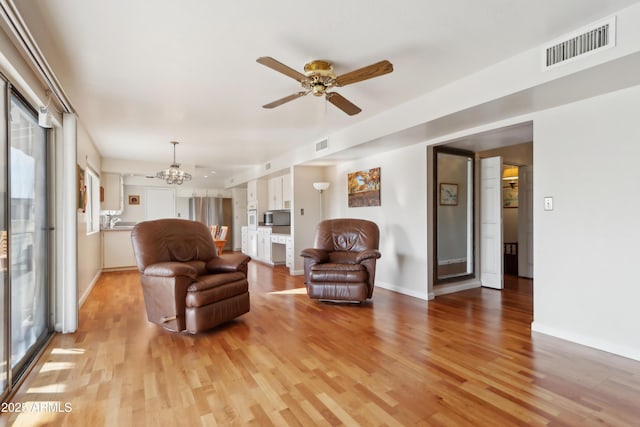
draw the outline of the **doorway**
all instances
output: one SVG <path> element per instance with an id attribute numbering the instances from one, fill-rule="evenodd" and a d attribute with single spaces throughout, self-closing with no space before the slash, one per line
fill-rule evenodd
<path id="1" fill-rule="evenodd" d="M 532 203 L 533 181 L 533 122 L 526 122 L 453 140 L 436 147 L 431 147 L 428 154 L 429 164 L 437 171 L 437 152 L 452 150 L 470 153 L 476 165 L 474 179 L 476 183 L 474 193 L 475 197 L 474 208 L 469 227 L 472 231 L 473 241 L 471 245 L 475 264 L 470 274 L 442 279 L 441 261 L 438 257 L 439 250 L 442 246 L 442 239 L 448 239 L 451 234 L 442 235 L 438 233 L 439 223 L 442 217 L 439 213 L 440 206 L 436 196 L 440 190 L 437 175 L 432 174 L 429 187 L 433 201 L 430 205 L 428 218 L 432 225 L 433 234 L 429 247 L 433 259 L 429 277 L 429 294 L 436 296 L 480 286 L 487 286 L 501 288 L 505 273 L 513 273 L 515 264 L 516 275 L 533 279 L 533 210 Z M 494 170 L 493 197 L 483 194 L 483 174 L 480 170 L 481 160 L 499 156 L 499 160 Z M 481 215 L 489 204 L 494 205 L 497 218 L 495 225 L 484 230 Z M 515 168 L 519 176 L 507 179 L 502 170 L 502 163 Z M 492 265 L 495 271 L 492 280 L 493 285 L 484 283 L 483 272 L 488 270 L 487 265 Z M 483 236 L 487 236 L 487 230 L 492 231 L 493 235 L 483 241 Z"/>

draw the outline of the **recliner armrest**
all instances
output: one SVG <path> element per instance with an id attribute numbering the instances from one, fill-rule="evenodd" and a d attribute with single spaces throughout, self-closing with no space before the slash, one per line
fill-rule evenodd
<path id="1" fill-rule="evenodd" d="M 193 267 L 187 264 L 179 262 L 160 262 L 162 263 L 157 263 L 147 266 L 143 272 L 145 276 L 167 277 L 184 276 L 194 279 L 197 277 L 197 270 Z"/>
<path id="2" fill-rule="evenodd" d="M 361 263 L 363 261 L 367 259 L 377 259 L 381 257 L 381 253 L 377 250 L 373 249 L 369 249 L 358 253 L 356 260 L 357 263 Z"/>
<path id="3" fill-rule="evenodd" d="M 300 256 L 312 259 L 317 262 L 325 262 L 329 260 L 328 251 L 320 249 L 312 248 L 308 248 L 301 251 Z"/>
<path id="4" fill-rule="evenodd" d="M 222 254 L 208 261 L 206 265 L 207 271 L 212 272 L 225 272 L 246 271 L 246 265 L 252 258 L 242 253 L 229 253 L 227 254 Z"/>

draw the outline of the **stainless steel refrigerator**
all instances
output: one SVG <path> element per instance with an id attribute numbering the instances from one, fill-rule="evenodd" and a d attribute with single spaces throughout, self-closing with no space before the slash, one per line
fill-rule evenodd
<path id="1" fill-rule="evenodd" d="M 224 250 L 233 250 L 233 223 L 232 198 L 206 197 L 191 197 L 189 200 L 189 219 L 201 222 L 208 226 L 215 225 L 224 226 L 228 226 L 227 239 Z"/>

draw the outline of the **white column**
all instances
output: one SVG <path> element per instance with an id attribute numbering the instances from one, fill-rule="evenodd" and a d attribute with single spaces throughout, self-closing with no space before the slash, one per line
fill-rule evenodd
<path id="1" fill-rule="evenodd" d="M 57 150 L 62 150 L 62 166 L 59 170 L 60 185 L 56 186 L 57 198 L 62 205 L 57 227 L 59 231 L 57 234 L 60 241 L 59 247 L 61 251 L 58 266 L 60 271 L 57 289 L 56 331 L 66 333 L 76 332 L 78 325 L 77 250 L 77 196 L 78 192 L 76 172 L 77 168 L 77 119 L 74 114 L 64 113 L 63 119 L 62 146 Z"/>

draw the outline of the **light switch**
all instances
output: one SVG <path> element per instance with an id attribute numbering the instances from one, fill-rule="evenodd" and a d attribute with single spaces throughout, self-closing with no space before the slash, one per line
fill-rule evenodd
<path id="1" fill-rule="evenodd" d="M 544 209 L 545 211 L 549 211 L 553 210 L 553 197 L 545 197 L 544 200 Z"/>

